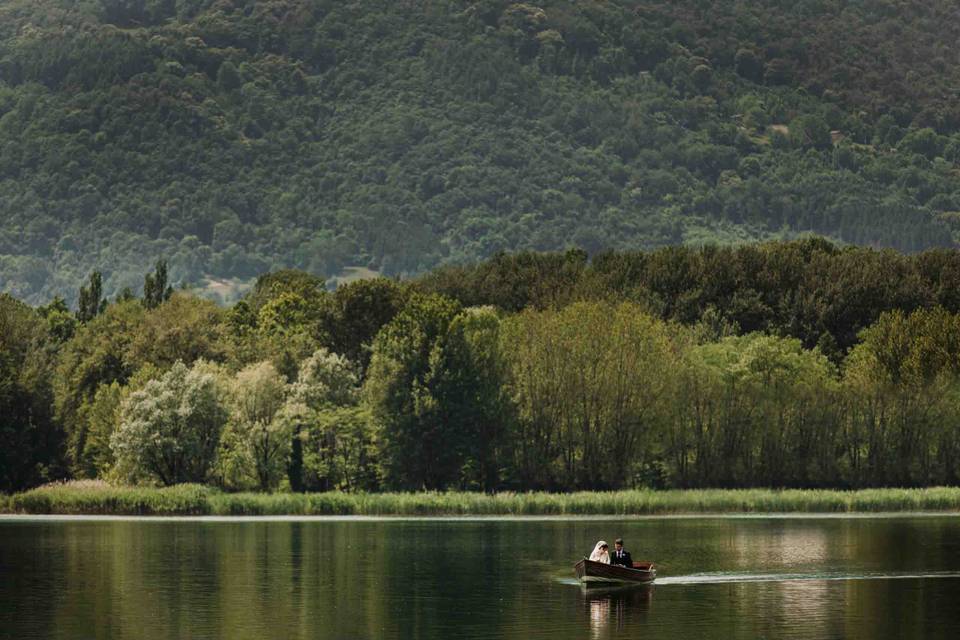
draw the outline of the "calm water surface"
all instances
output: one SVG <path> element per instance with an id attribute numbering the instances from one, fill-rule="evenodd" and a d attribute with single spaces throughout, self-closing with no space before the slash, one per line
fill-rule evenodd
<path id="1" fill-rule="evenodd" d="M 960 516 L 875 518 L 711 518 L 619 520 L 355 520 L 322 521 L 48 520 L 0 519 L 0 638 L 551 638 L 945 638 L 960 638 Z M 660 576 L 654 587 L 584 591 L 572 578 L 572 565 L 600 539 L 610 540 L 623 535 L 635 559 L 651 559 L 659 564 Z"/>

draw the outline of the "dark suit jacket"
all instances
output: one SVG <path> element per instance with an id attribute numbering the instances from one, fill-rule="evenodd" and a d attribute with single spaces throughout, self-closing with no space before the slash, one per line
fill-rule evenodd
<path id="1" fill-rule="evenodd" d="M 622 557 L 617 558 L 617 552 L 615 549 L 610 551 L 610 561 L 611 565 L 619 565 L 632 568 L 632 559 L 630 553 L 624 549 L 622 552 Z"/>

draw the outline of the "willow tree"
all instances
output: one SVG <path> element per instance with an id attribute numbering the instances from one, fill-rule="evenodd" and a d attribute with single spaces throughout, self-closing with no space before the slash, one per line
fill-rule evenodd
<path id="1" fill-rule="evenodd" d="M 519 479 L 524 488 L 589 488 L 629 486 L 640 467 L 657 450 L 658 430 L 670 391 L 669 369 L 674 358 L 668 327 L 645 313 L 636 304 L 576 303 L 558 311 L 527 311 L 504 321 L 502 351 L 508 366 L 511 392 L 517 408 L 516 454 Z"/>
<path id="2" fill-rule="evenodd" d="M 222 388 L 217 371 L 209 364 L 199 361 L 189 368 L 180 361 L 159 378 L 149 382 L 140 390 L 133 393 L 123 402 L 120 427 L 111 436 L 110 445 L 116 460 L 116 469 L 129 479 L 157 481 L 165 485 L 187 482 L 204 482 L 215 459 L 222 429 L 227 419 Z"/>

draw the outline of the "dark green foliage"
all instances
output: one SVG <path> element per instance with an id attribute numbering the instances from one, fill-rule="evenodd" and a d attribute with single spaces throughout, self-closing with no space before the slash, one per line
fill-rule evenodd
<path id="1" fill-rule="evenodd" d="M 735 55 L 734 61 L 736 72 L 743 77 L 753 82 L 758 83 L 762 81 L 764 72 L 764 65 L 759 55 L 753 50 L 744 48 L 737 51 Z"/>
<path id="2" fill-rule="evenodd" d="M 940 305 L 954 313 L 960 312 L 960 255 L 956 251 L 932 250 L 909 257 L 895 252 L 852 247 L 841 248 L 821 238 L 734 247 L 707 246 L 702 248 L 669 247 L 650 252 L 603 252 L 587 262 L 585 256 L 572 253 L 503 255 L 471 267 L 441 268 L 414 281 L 420 290 L 441 293 L 468 305 L 493 305 L 505 311 L 563 306 L 578 299 L 635 300 L 664 319 L 693 325 L 708 316 L 745 332 L 757 331 L 798 337 L 808 349 L 822 342 L 832 351 L 844 352 L 856 343 L 859 331 L 876 321 L 882 312 L 895 309 L 907 311 Z"/>
<path id="3" fill-rule="evenodd" d="M 458 385 L 457 372 L 450 369 L 451 324 L 461 309 L 457 303 L 438 295 L 412 297 L 404 309 L 378 334 L 366 384 L 366 392 L 375 416 L 383 425 L 383 451 L 386 486 L 400 489 L 439 489 L 457 482 L 466 444 L 466 425 L 456 418 L 457 395 L 469 392 Z"/>
<path id="4" fill-rule="evenodd" d="M 825 149 L 832 146 L 831 136 L 829 127 L 823 119 L 815 116 L 802 116 L 795 119 L 790 125 L 790 134 L 792 142 L 799 147 Z"/>
<path id="5" fill-rule="evenodd" d="M 62 435 L 53 417 L 53 396 L 51 385 L 53 354 L 47 343 L 55 341 L 37 313 L 22 303 L 3 293 L 0 297 L 0 491 L 7 492 L 16 490 L 58 477 L 63 472 L 62 457 Z"/>
<path id="6" fill-rule="evenodd" d="M 514 312 L 530 307 L 541 308 L 569 303 L 577 294 L 578 284 L 581 280 L 587 267 L 588 255 L 582 250 L 570 250 L 563 254 L 525 252 L 511 255 L 500 253 L 490 260 L 475 265 L 439 268 L 417 279 L 417 286 L 427 290 L 437 292 L 458 300 L 466 306 L 492 305 L 504 310 Z"/>
<path id="7" fill-rule="evenodd" d="M 167 261 L 158 261 L 154 272 L 150 273 L 145 276 L 143 301 L 144 305 L 147 309 L 154 309 L 164 302 L 169 299 L 173 292 L 172 287 L 167 284 L 168 273 L 167 272 Z"/>
<path id="8" fill-rule="evenodd" d="M 79 295 L 77 317 L 81 323 L 87 323 L 102 312 L 106 306 L 106 300 L 103 296 L 102 285 L 102 277 L 100 271 L 95 271 L 90 276 L 88 287 L 81 287 Z"/>
<path id="9" fill-rule="evenodd" d="M 493 492 L 510 481 L 508 476 L 514 408 L 509 399 L 505 383 L 507 367 L 500 346 L 501 321 L 497 314 L 490 308 L 473 308 L 459 315 L 450 325 L 450 338 L 446 347 L 447 368 L 454 379 L 450 386 L 452 391 L 445 399 L 451 408 L 452 420 L 463 432 L 463 460 L 456 484 L 464 488 Z"/>
<path id="10" fill-rule="evenodd" d="M 371 344 L 381 328 L 392 320 L 404 305 L 406 296 L 405 289 L 395 282 L 384 278 L 361 280 L 338 287 L 328 299 L 328 313 L 324 321 L 330 349 L 359 364 L 364 372 L 369 362 Z"/>
<path id="11" fill-rule="evenodd" d="M 48 326 L 48 330 L 53 341 L 58 344 L 63 343 L 70 339 L 74 334 L 78 325 L 78 321 L 74 315 L 70 313 L 69 309 L 65 301 L 61 298 L 57 297 L 49 304 L 38 308 L 37 312 L 46 319 Z"/>
<path id="12" fill-rule="evenodd" d="M 55 405 L 58 418 L 67 435 L 67 456 L 75 474 L 81 477 L 94 476 L 96 471 L 88 446 L 89 413 L 99 387 L 115 382 L 125 385 L 137 371 L 150 366 L 162 371 L 178 361 L 192 362 L 200 358 L 215 361 L 222 360 L 226 349 L 220 333 L 220 319 L 224 312 L 211 302 L 186 295 L 176 295 L 166 304 L 148 311 L 136 300 L 121 301 L 108 306 L 103 313 L 78 329 L 71 339 L 59 347 L 57 370 L 52 382 L 55 392 Z"/>
<path id="13" fill-rule="evenodd" d="M 475 261 L 504 251 L 633 250 L 685 243 L 734 243 L 813 231 L 849 243 L 912 250 L 953 245 L 959 234 L 960 144 L 958 29 L 952 1 L 820 3 L 618 0 L 605 2 L 432 0 L 428 2 L 289 0 L 212 2 L 207 0 L 7 0 L 0 13 L 0 289 L 36 305 L 58 296 L 73 301 L 87 273 L 102 271 L 102 295 L 112 299 L 127 288 L 138 293 L 143 274 L 161 257 L 168 261 L 167 285 L 252 277 L 284 266 L 304 270 L 327 282 L 348 267 L 393 276 Z M 99 307 L 87 305 L 82 315 L 88 320 Z"/>

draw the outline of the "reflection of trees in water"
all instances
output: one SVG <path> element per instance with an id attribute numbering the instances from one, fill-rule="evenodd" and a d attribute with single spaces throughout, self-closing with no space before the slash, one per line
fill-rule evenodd
<path id="1" fill-rule="evenodd" d="M 783 568 L 805 567 L 813 571 L 829 557 L 829 536 L 820 525 L 798 525 L 794 523 L 781 522 L 768 525 L 762 531 L 737 529 L 734 535 L 733 546 L 741 566 L 763 566 Z"/>
<path id="2" fill-rule="evenodd" d="M 760 528 L 737 528 L 731 544 L 738 565 L 762 573 L 794 573 L 811 575 L 830 570 L 830 562 L 837 540 L 819 523 L 805 522 L 771 521 Z M 777 628 L 803 629 L 814 637 L 841 637 L 832 626 L 831 607 L 831 594 L 835 595 L 838 584 L 813 580 L 783 580 L 746 588 L 733 585 L 746 619 L 750 611 L 766 610 L 760 629 L 770 633 Z"/>
<path id="3" fill-rule="evenodd" d="M 582 586 L 581 591 L 588 610 L 591 630 L 593 637 L 602 637 L 604 630 L 622 631 L 637 623 L 649 610 L 653 595 L 653 586 L 616 587 L 604 586 Z"/>

